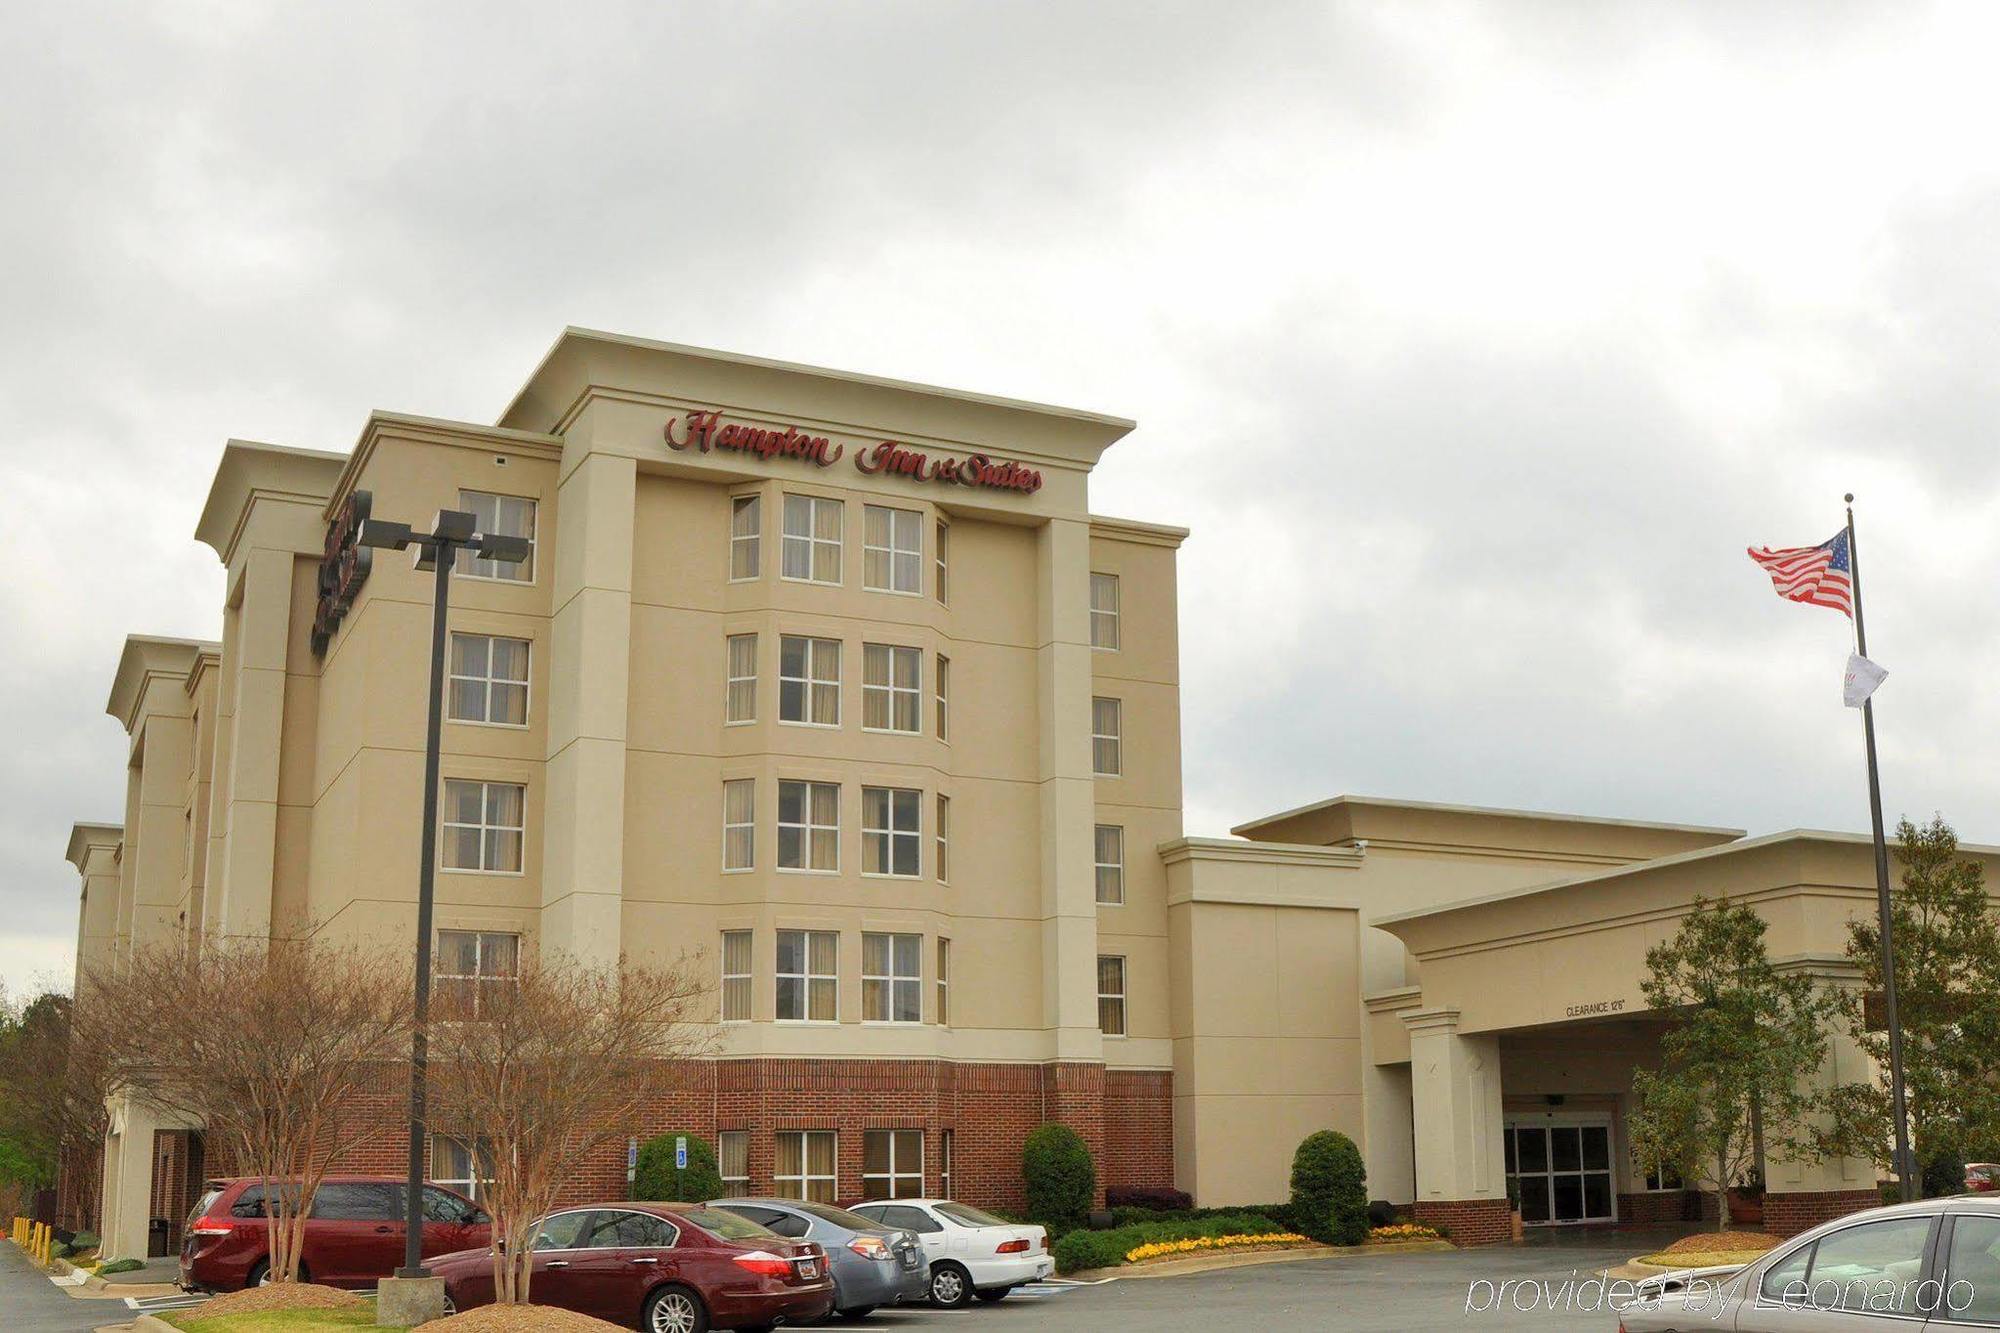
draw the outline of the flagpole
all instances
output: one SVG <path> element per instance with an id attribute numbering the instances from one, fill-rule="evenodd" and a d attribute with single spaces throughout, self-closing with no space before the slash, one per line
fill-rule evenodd
<path id="1" fill-rule="evenodd" d="M 1910 1148 L 1901 1031 L 1898 1014 L 1892 924 L 1892 906 L 1887 852 L 1881 801 L 1871 697 L 1862 703 L 1878 906 L 1885 1021 L 1888 1033 L 1895 1162 L 1901 1197 L 1906 1202 L 1917 1197 L 1914 1164 Z M 1853 591 L 1853 615 L 1857 654 L 1867 658 L 1860 572 L 1852 506 L 1853 494 L 1845 495 L 1848 555 Z"/>

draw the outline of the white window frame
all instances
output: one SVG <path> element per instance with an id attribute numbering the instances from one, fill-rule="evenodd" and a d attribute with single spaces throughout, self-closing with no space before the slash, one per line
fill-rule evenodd
<path id="1" fill-rule="evenodd" d="M 778 822 L 779 848 L 777 869 L 780 873 L 829 875 L 840 873 L 839 824 L 840 784 L 798 779 L 780 779 L 779 786 Z M 818 788 L 832 788 L 834 792 L 834 820 L 831 825 L 813 823 L 814 790 Z M 832 866 L 813 867 L 813 833 L 832 832 L 834 857 Z M 802 786 L 801 823 L 791 823 L 783 820 L 786 786 Z M 801 865 L 788 867 L 782 861 L 784 833 L 788 829 L 799 829 Z"/>
<path id="2" fill-rule="evenodd" d="M 721 865 L 724 873 L 733 874 L 754 871 L 756 861 L 756 806 L 754 778 L 732 778 L 723 780 L 723 834 Z M 731 858 L 731 833 L 748 830 L 749 840 L 749 855 L 741 864 L 733 864 Z M 748 820 L 732 820 L 730 806 L 731 791 L 745 789 L 749 792 Z"/>
<path id="3" fill-rule="evenodd" d="M 1095 862 L 1095 897 L 1099 906 L 1122 906 L 1125 902 L 1125 844 L 1124 827 L 1120 825 L 1099 824 L 1094 827 L 1093 845 Z M 1102 835 L 1108 831 L 1115 834 L 1116 848 L 1115 860 L 1104 861 Z M 1115 881 L 1115 895 L 1107 898 L 1105 884 L 1107 871 L 1111 871 Z"/>
<path id="4" fill-rule="evenodd" d="M 940 1129 L 940 1152 L 939 1197 L 948 1200 L 952 1198 L 952 1186 L 955 1128 L 945 1127 Z"/>
<path id="5" fill-rule="evenodd" d="M 761 493 L 733 495 L 731 503 L 728 578 L 733 583 L 757 581 L 761 576 L 761 536 L 762 530 Z M 747 551 L 748 573 L 738 573 L 738 555 L 740 551 Z M 749 532 L 742 531 L 738 517 L 746 513 L 752 515 Z"/>
<path id="6" fill-rule="evenodd" d="M 840 1007 L 839 964 L 839 931 L 785 928 L 778 931 L 779 949 L 774 962 L 774 1021 L 781 1024 L 803 1026 L 825 1026 L 838 1024 Z M 776 1004 L 780 982 L 788 979 L 799 981 L 802 1017 L 787 1018 Z M 787 935 L 802 936 L 801 972 L 780 972 L 775 970 L 778 962 L 782 960 L 783 938 Z M 834 998 L 833 1017 L 818 1019 L 811 1018 L 814 982 L 830 982 Z M 832 972 L 814 972 L 813 967 L 813 943 L 815 937 L 831 938 L 833 942 Z"/>
<path id="7" fill-rule="evenodd" d="M 787 492 L 782 506 L 780 579 L 785 581 L 823 586 L 841 586 L 844 582 L 844 502 L 838 499 Z M 832 538 L 818 537 L 818 517 L 823 506 L 838 511 L 840 535 Z M 835 577 L 824 579 L 813 577 L 819 547 L 832 547 Z M 807 575 L 803 578 L 787 573 L 785 555 L 801 546 L 805 552 Z M 791 520 L 795 501 L 799 502 L 807 519 L 804 533 L 793 533 Z"/>
<path id="8" fill-rule="evenodd" d="M 725 726 L 740 726 L 753 724 L 757 720 L 758 704 L 759 633 L 750 632 L 725 635 Z M 746 640 L 750 643 L 749 675 L 736 675 L 736 644 Z M 749 684 L 747 713 L 740 716 L 733 712 L 737 695 L 736 685 Z"/>
<path id="9" fill-rule="evenodd" d="M 911 646 L 864 642 L 862 698 L 863 702 L 863 731 L 883 734 L 922 735 L 922 650 Z M 867 723 L 871 698 L 884 700 L 889 726 L 872 726 Z M 898 665 L 911 661 L 915 662 L 914 685 L 897 685 Z M 911 710 L 913 725 L 907 728 L 895 726 L 899 698 L 906 701 Z M 884 683 L 875 683 L 871 678 L 876 660 L 886 664 Z"/>
<path id="10" fill-rule="evenodd" d="M 780 635 L 778 672 L 779 692 L 779 725 L 837 729 L 840 725 L 841 712 L 843 640 L 807 635 Z M 804 642 L 803 676 L 785 675 L 786 644 L 793 641 Z M 830 688 L 833 701 L 833 721 L 811 721 L 818 692 Z M 785 717 L 785 686 L 789 683 L 798 683 L 803 714 L 799 719 Z M 828 665 L 830 657 L 831 675 L 823 674 Z"/>
<path id="11" fill-rule="evenodd" d="M 918 597 L 923 596 L 923 539 L 924 517 L 922 511 L 870 503 L 863 506 L 863 590 Z M 877 554 L 884 556 L 889 579 L 886 584 L 871 581 L 869 573 L 869 557 Z M 871 520 L 878 514 L 882 515 L 887 528 L 887 546 L 870 540 Z M 899 568 L 903 563 L 898 557 L 905 557 L 909 565 L 907 587 Z M 914 545 L 906 545 L 905 538 L 913 539 Z"/>
<path id="12" fill-rule="evenodd" d="M 476 1022 L 480 1014 L 480 997 L 488 986 L 498 981 L 513 982 L 517 980 L 520 966 L 522 939 L 519 932 L 440 927 L 434 932 L 433 949 L 433 991 L 443 990 L 440 983 L 459 982 L 472 982 L 473 1002 L 470 1017 Z M 446 972 L 440 969 L 445 956 L 444 944 L 447 936 L 464 936 L 472 939 L 474 952 L 473 970 L 469 972 Z M 490 942 L 503 938 L 511 941 L 515 969 L 510 972 L 490 972 L 486 970 L 486 957 Z"/>
<path id="13" fill-rule="evenodd" d="M 445 689 L 446 719 L 456 724 L 483 726 L 525 731 L 529 726 L 533 644 L 530 639 L 514 636 L 455 630 L 451 632 Z M 456 651 L 459 640 L 485 639 L 487 645 L 486 670 L 483 675 L 460 673 L 454 669 L 458 655 Z M 522 648 L 523 675 L 518 679 L 496 677 L 493 673 L 493 646 L 496 641 L 517 644 Z M 522 698 L 522 722 L 493 721 L 493 695 L 495 686 L 519 687 Z M 484 715 L 479 717 L 462 716 L 452 710 L 458 696 L 455 686 L 461 683 L 483 685 L 481 697 Z"/>
<path id="14" fill-rule="evenodd" d="M 935 522 L 934 537 L 935 548 L 934 557 L 935 598 L 940 604 L 949 605 L 948 589 L 950 524 L 942 519 Z"/>
<path id="15" fill-rule="evenodd" d="M 946 744 L 950 744 L 950 674 L 951 660 L 947 655 L 937 654 L 934 663 L 935 724 L 937 740 Z"/>
<path id="16" fill-rule="evenodd" d="M 924 1131 L 918 1127 L 864 1129 L 864 1145 L 862 1182 L 864 1195 L 871 1199 L 924 1198 Z M 885 1174 L 868 1172 L 866 1168 L 868 1139 L 877 1135 L 887 1135 L 889 1171 Z M 914 1170 L 903 1169 L 907 1164 L 900 1161 L 896 1146 L 901 1135 L 914 1135 L 916 1139 Z M 897 1187 L 899 1182 L 908 1183 L 914 1181 L 915 1191 L 909 1194 L 900 1194 Z M 879 1187 L 871 1187 L 871 1182 L 879 1182 Z"/>
<path id="17" fill-rule="evenodd" d="M 492 1170 L 493 1151 L 490 1142 L 477 1139 L 470 1141 L 456 1135 L 432 1133 L 430 1137 L 430 1168 L 426 1177 L 428 1183 L 452 1190 L 475 1203 L 481 1203 L 494 1182 L 494 1177 L 481 1172 Z M 463 1176 L 446 1176 L 440 1170 L 440 1145 L 449 1145 L 465 1154 L 468 1175 Z"/>
<path id="18" fill-rule="evenodd" d="M 1100 1033 L 1108 1038 L 1125 1038 L 1129 1033 L 1129 973 L 1127 957 L 1120 955 L 1099 955 L 1097 974 Z M 1116 961 L 1118 965 L 1118 991 L 1103 990 L 1103 962 Z M 1104 1027 L 1104 1004 L 1108 999 L 1117 1003 L 1118 1029 L 1115 1033 Z"/>
<path id="19" fill-rule="evenodd" d="M 723 1183 L 725 1196 L 734 1195 L 739 1196 L 749 1194 L 749 1148 L 750 1130 L 724 1130 L 718 1132 L 717 1153 L 718 1173 Z M 723 1170 L 730 1156 L 726 1146 L 732 1139 L 740 1142 L 743 1170 L 741 1174 L 724 1174 Z"/>
<path id="20" fill-rule="evenodd" d="M 896 1026 L 913 1026 L 922 1024 L 923 958 L 923 937 L 920 933 L 864 931 L 862 937 L 862 1020 L 865 1025 Z M 887 971 L 870 971 L 869 966 L 869 948 L 871 939 L 885 941 Z M 907 972 L 901 970 L 897 955 L 902 941 L 913 941 L 910 964 L 916 970 Z M 914 1017 L 904 1019 L 895 1017 L 899 992 L 914 1001 Z M 871 1015 L 871 982 L 883 1006 Z"/>
<path id="21" fill-rule="evenodd" d="M 482 534 L 523 536 L 529 544 L 528 557 L 515 565 L 481 557 L 471 548 L 459 548 L 452 577 L 496 582 L 533 584 L 536 580 L 539 523 L 538 501 L 531 497 L 461 488 L 459 492 L 459 510 L 475 514 L 476 528 Z M 504 506 L 503 501 L 525 506 L 527 533 L 508 532 L 500 527 L 500 516 Z M 481 501 L 491 501 L 494 527 L 489 529 L 481 513 Z"/>
<path id="22" fill-rule="evenodd" d="M 943 793 L 938 793 L 935 800 L 934 875 L 940 884 L 949 884 L 949 845 L 951 798 Z"/>
<path id="23" fill-rule="evenodd" d="M 838 1133 L 833 1130 L 783 1130 L 774 1134 L 773 1169 L 773 1193 L 778 1197 L 808 1201 L 813 1198 L 811 1191 L 813 1183 L 823 1181 L 829 1185 L 828 1202 L 837 1197 L 838 1151 Z M 800 1176 L 777 1174 L 778 1157 L 774 1139 L 796 1136 L 799 1140 Z M 814 1175 L 811 1170 L 812 1154 L 810 1150 L 811 1136 L 824 1135 L 833 1140 L 832 1160 L 835 1164 L 833 1175 Z M 797 1183 L 798 1194 L 786 1195 L 781 1187 L 786 1182 Z"/>
<path id="24" fill-rule="evenodd" d="M 518 877 L 524 874 L 527 861 L 527 791 L 524 783 L 465 778 L 444 778 L 440 813 L 439 870 L 452 874 Z M 513 869 L 498 869 L 485 866 L 488 832 L 515 832 L 519 837 L 521 864 Z M 496 787 L 514 788 L 520 792 L 521 825 L 511 826 L 485 822 L 489 808 L 489 789 Z M 480 832 L 481 865 L 477 867 L 453 866 L 446 860 L 454 840 L 447 835 L 452 829 L 476 829 Z M 454 785 L 467 785 L 480 787 L 480 822 L 474 823 L 453 820 L 449 817 L 455 805 L 450 796 Z"/>
<path id="25" fill-rule="evenodd" d="M 922 877 L 922 794 L 921 789 L 863 786 L 861 800 L 862 848 L 862 877 L 867 878 L 917 879 Z M 871 824 L 870 797 L 872 793 L 883 793 L 887 823 L 881 825 Z M 904 843 L 914 848 L 914 869 L 904 872 L 895 870 L 897 848 Z M 897 822 L 898 796 L 911 798 L 905 803 L 914 813 L 914 826 L 904 827 Z M 883 853 L 882 863 L 887 869 L 875 870 L 870 845 L 879 845 Z M 871 844 L 871 839 L 880 839 L 879 843 Z"/>
<path id="26" fill-rule="evenodd" d="M 936 942 L 935 977 L 935 988 L 936 992 L 934 1022 L 941 1027 L 950 1027 L 950 1000 L 949 996 L 951 961 L 951 938 L 939 935 Z"/>
<path id="27" fill-rule="evenodd" d="M 718 1021 L 723 1024 L 742 1024 L 751 1021 L 754 1009 L 754 933 L 751 929 L 741 928 L 720 931 L 718 962 L 719 974 L 718 1001 Z M 729 972 L 729 946 L 731 937 L 741 936 L 748 940 L 745 950 L 747 971 Z M 729 984 L 733 981 L 743 981 L 744 1011 L 739 1017 L 731 1017 L 729 1006 Z"/>
<path id="28" fill-rule="evenodd" d="M 1089 609 L 1092 648 L 1101 651 L 1120 651 L 1122 644 L 1122 585 L 1118 575 L 1093 570 L 1090 574 Z M 1100 606 L 1100 589 L 1108 589 L 1108 606 Z"/>
<path id="29" fill-rule="evenodd" d="M 1100 777 L 1119 777 L 1123 776 L 1122 761 L 1122 699 L 1109 696 L 1095 696 L 1092 701 L 1091 725 L 1092 737 L 1093 775 Z M 1099 727 L 1100 708 L 1101 704 L 1110 704 L 1111 731 L 1102 731 Z M 1107 745 L 1113 767 L 1105 768 L 1101 763 Z"/>

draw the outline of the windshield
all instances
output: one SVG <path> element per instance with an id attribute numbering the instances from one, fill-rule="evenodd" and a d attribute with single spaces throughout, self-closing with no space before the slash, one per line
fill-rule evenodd
<path id="1" fill-rule="evenodd" d="M 965 1226 L 977 1227 L 1014 1225 L 1004 1219 L 967 1204 L 946 1200 L 932 1205 L 934 1211 Z"/>
<path id="2" fill-rule="evenodd" d="M 692 1223 L 725 1240 L 761 1242 L 782 1239 L 763 1226 L 724 1209 L 703 1206 L 675 1211 Z"/>
<path id="3" fill-rule="evenodd" d="M 847 1229 L 868 1232 L 875 1232 L 889 1229 L 881 1222 L 844 1209 L 814 1202 L 790 1201 L 790 1206 L 817 1218 Z"/>

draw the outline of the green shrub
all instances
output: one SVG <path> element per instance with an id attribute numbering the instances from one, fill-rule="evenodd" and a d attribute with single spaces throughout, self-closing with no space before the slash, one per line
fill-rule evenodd
<path id="1" fill-rule="evenodd" d="M 1154 1242 L 1243 1234 L 1272 1234 L 1288 1229 L 1264 1216 L 1223 1210 L 1210 1210 L 1210 1215 L 1199 1220 L 1140 1223 L 1103 1231 L 1075 1230 L 1068 1232 L 1051 1248 L 1058 1272 L 1065 1273 L 1124 1265 L 1126 1253 L 1141 1245 Z"/>
<path id="2" fill-rule="evenodd" d="M 1077 1226 L 1091 1209 L 1095 1194 L 1095 1171 L 1089 1151 L 1081 1137 L 1069 1127 L 1053 1122 L 1041 1125 L 1029 1134 L 1024 1145 L 1022 1167 L 1028 1218 L 1051 1228 Z"/>
<path id="3" fill-rule="evenodd" d="M 1949 1151 L 1940 1151 L 1921 1158 L 1919 1167 L 1921 1195 L 1925 1199 L 1957 1195 L 1965 1192 L 1965 1166 L 1957 1154 Z"/>
<path id="4" fill-rule="evenodd" d="M 1308 1136 L 1296 1150 L 1291 1178 L 1291 1216 L 1298 1231 L 1324 1243 L 1344 1245 L 1363 1244 L 1369 1232 L 1364 1165 L 1358 1148 L 1348 1136 L 1328 1129 Z"/>
<path id="5" fill-rule="evenodd" d="M 1135 1206 L 1123 1206 L 1110 1209 L 1113 1227 L 1124 1227 L 1149 1223 L 1179 1221 L 1197 1221 L 1215 1217 L 1231 1217 L 1252 1216 L 1265 1218 L 1285 1230 L 1294 1230 L 1289 1203 L 1249 1204 L 1217 1208 L 1157 1209 Z"/>
<path id="6" fill-rule="evenodd" d="M 80 1231 L 74 1234 L 71 1244 L 73 1249 L 79 1252 L 98 1249 L 101 1244 L 101 1238 L 95 1233 L 87 1231 Z"/>
<path id="7" fill-rule="evenodd" d="M 137 1270 L 145 1266 L 141 1260 L 128 1258 L 114 1261 L 101 1266 L 97 1271 L 99 1276 L 112 1275 Z"/>
<path id="8" fill-rule="evenodd" d="M 713 1148 L 697 1135 L 687 1133 L 687 1168 L 675 1169 L 676 1134 L 665 1134 L 647 1141 L 640 1147 L 632 1188 L 633 1199 L 653 1201 L 703 1202 L 720 1197 L 725 1193 Z"/>

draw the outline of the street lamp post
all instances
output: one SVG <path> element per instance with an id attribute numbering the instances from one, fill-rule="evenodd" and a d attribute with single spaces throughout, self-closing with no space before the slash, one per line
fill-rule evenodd
<path id="1" fill-rule="evenodd" d="M 363 546 L 395 550 L 414 549 L 414 568 L 434 572 L 434 589 L 416 939 L 415 1001 L 412 1039 L 405 1253 L 397 1278 L 429 1278 L 422 1261 L 423 1190 L 428 1056 L 427 1029 L 432 967 L 431 935 L 436 865 L 441 732 L 450 577 L 459 551 L 464 550 L 501 564 L 520 564 L 532 549 L 527 538 L 479 533 L 476 515 L 461 511 L 439 510 L 428 534 L 414 532 L 409 524 L 369 518 L 362 524 L 358 539 Z"/>

